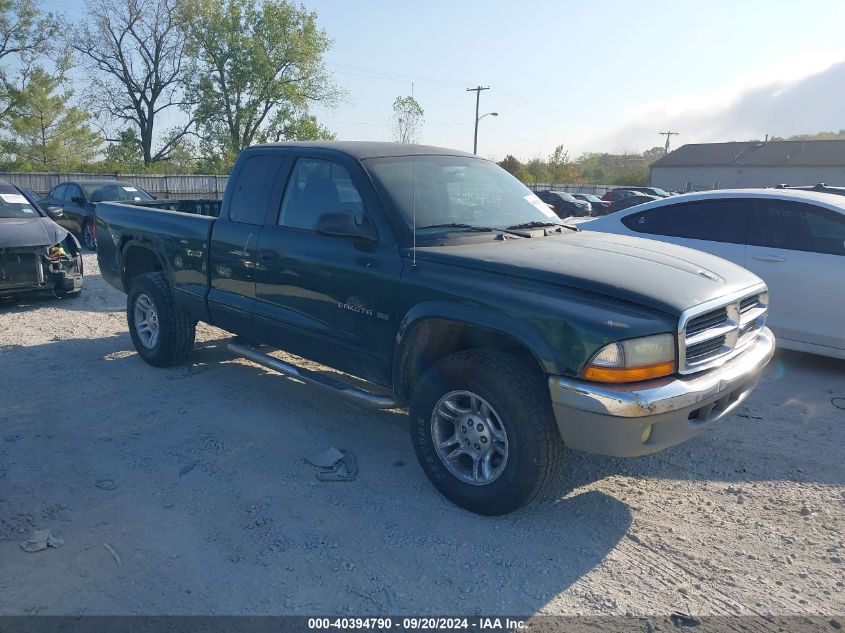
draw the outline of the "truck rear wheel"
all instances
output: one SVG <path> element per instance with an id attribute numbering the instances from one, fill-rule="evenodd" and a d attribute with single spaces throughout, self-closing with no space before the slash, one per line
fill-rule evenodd
<path id="1" fill-rule="evenodd" d="M 459 352 L 443 359 L 426 371 L 416 385 L 410 407 L 412 441 L 419 461 L 428 478 L 441 493 L 456 504 L 478 514 L 499 515 L 513 511 L 533 500 L 559 472 L 563 447 L 552 411 L 548 390 L 542 376 L 515 356 L 497 351 L 476 349 Z"/>
<path id="2" fill-rule="evenodd" d="M 127 299 L 127 320 L 132 341 L 139 355 L 149 364 L 159 367 L 171 366 L 184 360 L 192 351 L 195 339 L 196 321 L 190 315 L 175 304 L 170 286 L 164 274 L 160 272 L 143 274 L 133 279 Z"/>

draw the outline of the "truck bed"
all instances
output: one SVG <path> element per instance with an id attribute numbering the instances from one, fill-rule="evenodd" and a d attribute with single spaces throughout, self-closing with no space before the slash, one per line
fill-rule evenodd
<path id="1" fill-rule="evenodd" d="M 147 245 L 152 247 L 142 253 L 156 253 L 180 304 L 193 313 L 201 315 L 207 310 L 206 302 L 209 286 L 209 248 L 212 229 L 220 208 L 219 200 L 159 200 L 140 204 L 109 202 L 98 203 L 96 209 L 97 246 L 101 273 L 107 282 L 124 291 L 121 262 L 125 263 L 132 256 L 126 251 L 136 245 Z"/>

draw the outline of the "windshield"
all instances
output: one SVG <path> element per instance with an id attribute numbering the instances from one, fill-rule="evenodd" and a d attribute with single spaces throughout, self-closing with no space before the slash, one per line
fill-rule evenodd
<path id="1" fill-rule="evenodd" d="M 666 191 L 660 188 L 651 188 L 651 190 L 650 191 L 654 193 L 654 195 L 665 197 L 668 197 L 669 195 Z M 648 191 L 645 193 L 649 193 Z"/>
<path id="2" fill-rule="evenodd" d="M 41 217 L 41 213 L 20 193 L 0 193 L 0 218 L 4 219 L 13 218 L 30 218 Z"/>
<path id="3" fill-rule="evenodd" d="M 574 196 L 566 192 L 554 191 L 550 193 L 552 193 L 562 199 L 562 200 L 572 202 L 576 200 Z"/>
<path id="4" fill-rule="evenodd" d="M 409 227 L 414 226 L 420 231 L 448 228 L 455 231 L 470 230 L 476 227 L 505 227 L 530 223 L 561 224 L 556 214 L 532 192 L 506 171 L 486 160 L 467 157 L 435 155 L 379 158 L 365 160 L 367 167 L 377 182 L 400 212 Z"/>
<path id="5" fill-rule="evenodd" d="M 87 184 L 81 183 L 85 194 L 89 202 L 118 201 L 123 201 L 128 200 L 133 201 L 150 200 L 154 199 L 150 195 L 141 188 L 125 183 L 91 184 Z"/>
<path id="6" fill-rule="evenodd" d="M 592 194 L 578 194 L 582 197 L 581 198 L 588 201 L 595 202 L 602 201 L 598 197 Z"/>

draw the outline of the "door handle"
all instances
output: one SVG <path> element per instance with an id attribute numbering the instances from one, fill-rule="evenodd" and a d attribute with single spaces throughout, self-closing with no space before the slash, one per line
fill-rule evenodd
<path id="1" fill-rule="evenodd" d="M 262 262 L 272 262 L 278 260 L 278 256 L 277 252 L 270 250 L 261 250 L 259 257 Z"/>
<path id="2" fill-rule="evenodd" d="M 767 255 L 753 255 L 752 259 L 763 262 L 776 263 L 786 262 L 786 259 L 780 257 Z"/>

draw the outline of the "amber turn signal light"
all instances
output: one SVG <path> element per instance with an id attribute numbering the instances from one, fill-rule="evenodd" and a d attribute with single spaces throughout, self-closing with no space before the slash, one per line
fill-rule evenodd
<path id="1" fill-rule="evenodd" d="M 583 378 L 594 381 L 612 383 L 623 383 L 640 381 L 667 376 L 675 372 L 675 362 L 664 362 L 646 366 L 631 368 L 617 368 L 588 366 L 583 372 Z"/>

